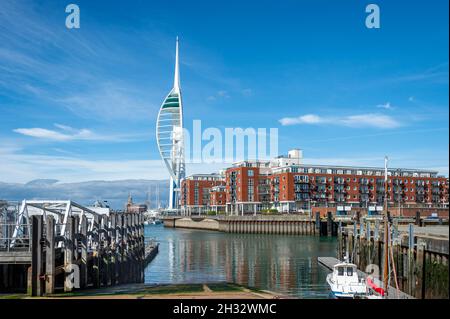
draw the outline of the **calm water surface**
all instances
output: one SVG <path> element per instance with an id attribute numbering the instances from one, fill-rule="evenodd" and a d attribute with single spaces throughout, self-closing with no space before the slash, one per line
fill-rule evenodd
<path id="1" fill-rule="evenodd" d="M 145 270 L 145 283 L 195 283 L 218 282 L 232 282 L 251 287 L 273 291 L 282 294 L 303 298 L 327 298 L 329 294 L 328 286 L 325 279 L 329 271 L 317 263 L 317 256 L 335 256 L 337 247 L 336 239 L 306 236 L 240 234 L 232 234 L 210 231 L 166 228 L 162 225 L 148 225 L 145 229 L 145 236 L 156 238 L 160 245 L 158 254 Z"/>

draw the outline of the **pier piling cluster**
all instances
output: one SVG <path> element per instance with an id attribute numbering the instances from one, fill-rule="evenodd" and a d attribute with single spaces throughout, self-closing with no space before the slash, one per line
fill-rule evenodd
<path id="1" fill-rule="evenodd" d="M 448 238 L 441 238 L 428 235 L 424 236 L 415 236 L 412 230 L 414 225 L 410 224 L 408 233 L 400 233 L 394 224 L 390 244 L 396 272 L 399 290 L 416 298 L 449 298 L 448 276 L 449 272 L 448 265 Z M 338 258 L 343 260 L 347 254 L 349 258 L 361 270 L 375 271 L 374 276 L 380 277 L 383 272 L 383 255 L 384 247 L 382 222 L 361 222 L 350 227 L 341 227 L 338 233 Z M 394 275 L 391 270 L 391 285 L 394 285 Z"/>
<path id="2" fill-rule="evenodd" d="M 142 214 L 134 213 L 118 213 L 112 212 L 108 215 L 95 215 L 93 223 L 89 223 L 85 215 L 78 215 L 68 216 L 64 224 L 66 232 L 60 233 L 63 224 L 58 224 L 53 215 L 37 215 L 29 216 L 31 235 L 26 242 L 28 250 L 23 247 L 12 247 L 2 252 L 0 265 L 3 279 L 0 288 L 5 291 L 17 290 L 26 283 L 26 288 L 29 294 L 33 296 L 51 295 L 56 292 L 71 292 L 78 289 L 107 287 L 112 285 L 144 282 L 144 268 L 153 258 L 158 250 L 158 245 L 154 243 L 146 243 L 144 236 L 144 218 Z"/>

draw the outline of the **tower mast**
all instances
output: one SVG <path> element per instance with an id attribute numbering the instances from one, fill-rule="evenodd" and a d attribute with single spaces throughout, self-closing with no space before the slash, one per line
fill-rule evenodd
<path id="1" fill-rule="evenodd" d="M 388 215 L 388 167 L 388 158 L 389 157 L 385 156 L 385 185 L 384 208 L 384 249 L 383 272 L 383 282 L 385 294 L 387 294 L 388 290 L 388 285 L 389 273 L 388 269 L 389 255 L 389 227 L 388 222 L 389 224 Z"/>

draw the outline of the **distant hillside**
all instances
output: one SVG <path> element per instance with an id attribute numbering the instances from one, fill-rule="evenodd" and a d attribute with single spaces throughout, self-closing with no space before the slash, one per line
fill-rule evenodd
<path id="1" fill-rule="evenodd" d="M 146 201 L 148 192 L 151 206 L 156 206 L 156 185 L 159 185 L 161 205 L 166 205 L 168 194 L 168 181 L 152 180 L 129 180 L 107 181 L 90 181 L 75 183 L 60 183 L 56 180 L 44 179 L 37 179 L 24 184 L 0 182 L 0 200 L 5 199 L 5 200 L 20 201 L 24 199 L 44 199 L 65 200 L 69 199 L 84 205 L 91 205 L 97 200 L 106 200 L 113 209 L 122 209 L 127 201 L 128 195 L 130 192 L 135 203 L 141 203 Z"/>

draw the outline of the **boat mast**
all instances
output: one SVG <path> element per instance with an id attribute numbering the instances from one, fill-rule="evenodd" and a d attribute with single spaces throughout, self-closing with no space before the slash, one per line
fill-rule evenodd
<path id="1" fill-rule="evenodd" d="M 389 238 L 388 234 L 389 230 L 388 223 L 388 167 L 388 158 L 389 157 L 385 156 L 385 185 L 384 208 L 384 251 L 383 274 L 383 280 L 385 295 L 388 291 L 388 280 L 389 274 L 388 270 L 389 250 Z"/>

